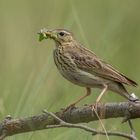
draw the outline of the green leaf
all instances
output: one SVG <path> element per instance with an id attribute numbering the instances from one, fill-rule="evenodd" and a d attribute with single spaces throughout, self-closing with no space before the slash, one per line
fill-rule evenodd
<path id="1" fill-rule="evenodd" d="M 39 35 L 39 39 L 40 43 L 44 38 L 44 35 L 40 33 Z"/>

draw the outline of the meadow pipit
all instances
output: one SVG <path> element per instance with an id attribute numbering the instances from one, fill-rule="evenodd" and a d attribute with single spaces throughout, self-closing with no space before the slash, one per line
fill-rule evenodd
<path id="1" fill-rule="evenodd" d="M 68 80 L 75 84 L 86 88 L 86 94 L 83 96 L 78 100 L 72 104 L 70 105 L 73 106 L 79 102 L 83 99 L 91 94 L 91 88 L 98 88 L 102 89 L 101 93 L 100 94 L 96 100 L 96 103 L 98 103 L 103 95 L 107 90 L 110 90 L 119 94 L 124 97 L 130 101 L 135 101 L 136 99 L 130 95 L 129 94 L 123 84 L 129 85 L 132 86 L 137 86 L 137 83 L 130 79 L 125 76 L 115 69 L 110 65 L 98 57 L 97 57 L 95 53 L 82 46 L 75 38 L 72 32 L 69 31 L 64 29 L 55 29 L 53 30 L 43 29 L 39 32 L 40 36 L 39 40 L 41 41 L 41 40 L 49 38 L 54 40 L 55 44 L 55 48 L 53 52 L 54 60 L 55 63 L 60 73 Z"/>

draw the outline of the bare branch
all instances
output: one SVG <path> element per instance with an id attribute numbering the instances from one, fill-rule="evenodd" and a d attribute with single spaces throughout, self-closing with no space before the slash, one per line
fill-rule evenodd
<path id="1" fill-rule="evenodd" d="M 25 118 L 22 118 L 14 119 L 10 117 L 5 119 L 5 120 L 0 123 L 0 140 L 2 140 L 4 137 L 14 135 L 20 133 L 22 133 L 34 131 L 45 129 L 47 129 L 47 127 L 45 126 L 54 125 L 58 127 L 60 126 L 59 121 L 55 118 L 45 113 L 42 114 Z M 98 104 L 97 107 L 97 112 L 99 116 L 101 119 L 118 118 L 118 117 L 127 118 L 126 120 L 140 118 L 140 103 L 135 104 L 131 104 L 128 102 L 124 102 L 120 103 L 114 103 Z M 69 111 L 63 112 L 63 110 L 62 110 L 53 114 L 57 115 L 56 116 L 65 122 L 72 124 L 82 123 L 86 123 L 92 121 L 97 121 L 98 119 L 96 113 L 92 112 L 91 108 L 88 104 L 87 106 L 81 107 L 77 107 L 67 110 Z M 108 133 L 110 132 L 107 133 L 110 135 L 112 135 Z"/>
<path id="2" fill-rule="evenodd" d="M 57 125 L 48 125 L 45 127 L 49 129 L 62 127 L 73 128 L 78 128 L 84 130 L 88 132 L 91 132 L 93 136 L 94 135 L 99 135 L 97 134 L 101 135 L 105 135 L 107 134 L 109 136 L 117 136 L 129 139 L 130 140 L 137 140 L 135 136 L 130 134 L 127 134 L 119 132 L 113 132 L 109 131 L 105 132 L 101 131 L 96 131 L 98 130 L 89 127 L 85 125 L 77 124 L 68 123 L 57 117 L 54 113 L 50 112 L 49 113 L 46 109 L 44 112 L 45 112 L 51 116 L 59 122 L 59 124 Z M 132 124 L 131 125 L 132 127 Z"/>
<path id="3" fill-rule="evenodd" d="M 135 139 L 133 140 L 137 140 L 134 128 L 131 121 L 132 120 L 128 120 L 128 123 L 131 130 L 131 136 L 134 138 L 131 140 Z"/>

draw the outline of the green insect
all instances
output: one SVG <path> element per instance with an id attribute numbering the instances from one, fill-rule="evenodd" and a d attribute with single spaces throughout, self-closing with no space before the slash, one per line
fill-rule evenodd
<path id="1" fill-rule="evenodd" d="M 39 41 L 41 42 L 43 40 L 48 38 L 45 34 L 41 33 L 37 33 L 39 34 Z"/>

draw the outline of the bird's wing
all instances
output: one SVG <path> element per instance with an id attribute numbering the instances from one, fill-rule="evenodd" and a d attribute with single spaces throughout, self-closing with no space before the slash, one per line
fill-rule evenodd
<path id="1" fill-rule="evenodd" d="M 114 81 L 122 83 L 133 86 L 136 86 L 137 84 L 137 83 L 130 79 L 125 76 L 115 69 L 110 65 L 97 57 L 94 53 L 84 48 L 81 48 L 85 50 L 83 50 L 77 51 L 79 50 L 69 53 L 71 58 L 78 68 L 85 71 L 100 77 Z"/>

